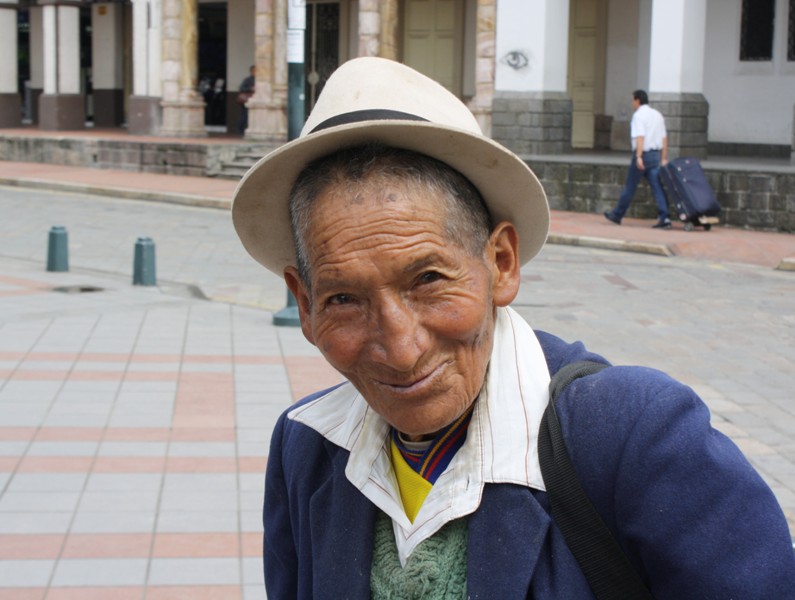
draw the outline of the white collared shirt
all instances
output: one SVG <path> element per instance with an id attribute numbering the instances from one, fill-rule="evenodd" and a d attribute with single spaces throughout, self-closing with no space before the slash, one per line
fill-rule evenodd
<path id="1" fill-rule="evenodd" d="M 548 402 L 548 388 L 550 377 L 541 346 L 529 325 L 512 308 L 498 308 L 493 348 L 485 385 L 476 403 L 465 443 L 431 489 L 413 523 L 406 517 L 391 462 L 389 448 L 390 425 L 379 416 L 349 382 L 289 413 L 288 418 L 303 423 L 350 452 L 345 475 L 365 496 L 392 519 L 399 557 L 404 567 L 413 550 L 449 522 L 472 513 L 479 507 L 485 483 L 511 483 L 544 490 L 537 452 L 537 434 L 543 412 Z"/>
<path id="2" fill-rule="evenodd" d="M 661 150 L 663 146 L 663 141 L 667 136 L 664 119 L 661 113 L 655 109 L 651 108 L 647 103 L 639 107 L 634 113 L 631 122 L 631 139 L 633 151 L 637 148 L 637 137 L 644 136 L 644 141 L 642 150 L 646 151 L 651 150 Z"/>

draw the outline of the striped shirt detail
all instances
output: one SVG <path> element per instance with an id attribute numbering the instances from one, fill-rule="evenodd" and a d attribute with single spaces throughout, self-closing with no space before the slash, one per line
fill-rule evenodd
<path id="1" fill-rule="evenodd" d="M 475 403 L 472 403 L 468 409 L 454 422 L 440 431 L 426 450 L 414 450 L 407 447 L 400 439 L 397 430 L 392 429 L 392 440 L 409 466 L 427 481 L 433 485 L 466 440 L 468 427 L 473 413 Z"/>

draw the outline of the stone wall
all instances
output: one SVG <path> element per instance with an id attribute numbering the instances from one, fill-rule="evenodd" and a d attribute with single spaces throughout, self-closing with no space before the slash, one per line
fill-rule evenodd
<path id="1" fill-rule="evenodd" d="M 774 172 L 727 170 L 706 168 L 705 172 L 722 208 L 720 216 L 722 224 L 737 227 L 795 233 L 795 172 Z M 540 179 L 547 193 L 551 209 L 595 213 L 599 214 L 615 205 L 624 184 L 628 163 L 618 159 L 606 160 L 598 164 L 557 160 L 528 159 L 527 163 Z M 637 218 L 656 219 L 657 211 L 648 185 L 644 180 L 640 185 L 627 216 Z"/>
<path id="2" fill-rule="evenodd" d="M 0 140 L 0 156 L 11 161 L 48 163 L 73 166 L 180 175 L 204 176 L 218 172 L 221 168 L 221 163 L 233 160 L 237 153 L 255 148 L 250 144 L 202 144 L 175 142 L 151 142 L 79 138 L 34 138 L 26 136 L 2 136 Z"/>
<path id="3" fill-rule="evenodd" d="M 572 101 L 566 94 L 551 92 L 495 92 L 492 113 L 492 138 L 518 154 L 564 154 L 571 151 Z"/>

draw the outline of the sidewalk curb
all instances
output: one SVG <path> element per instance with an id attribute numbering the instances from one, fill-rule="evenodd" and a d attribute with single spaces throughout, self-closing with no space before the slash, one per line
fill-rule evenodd
<path id="1" fill-rule="evenodd" d="M 579 236 L 570 234 L 556 233 L 550 233 L 547 240 L 549 244 L 568 245 L 639 253 L 670 257 L 675 254 L 668 245 L 644 242 L 621 240 L 588 236 Z"/>
<path id="2" fill-rule="evenodd" d="M 228 210 L 231 206 L 231 200 L 170 192 L 150 191 L 132 188 L 95 186 L 87 184 L 59 182 L 46 180 L 0 177 L 0 185 L 14 187 L 96 195 L 127 199 L 167 203 L 198 207 L 222 209 Z"/>

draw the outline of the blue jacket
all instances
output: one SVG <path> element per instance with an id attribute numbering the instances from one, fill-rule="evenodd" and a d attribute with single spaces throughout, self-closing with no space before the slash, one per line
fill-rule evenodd
<path id="1" fill-rule="evenodd" d="M 786 520 L 772 492 L 729 439 L 710 427 L 708 410 L 694 392 L 658 371 L 635 367 L 614 367 L 572 383 L 558 399 L 557 409 L 570 455 L 586 492 L 657 599 L 688 600 L 795 600 L 795 558 Z M 368 599 L 374 518 L 377 510 L 344 476 L 348 452 L 322 438 L 317 432 L 282 415 L 275 428 L 267 468 L 264 511 L 264 564 L 269 599 Z M 479 509 L 469 517 L 467 561 L 469 599 L 588 599 L 594 597 L 550 514 L 546 493 L 515 485 L 487 483 Z M 587 352 L 580 343 L 568 344 L 548 334 L 537 331 L 551 374 L 570 361 L 603 359 Z"/>

